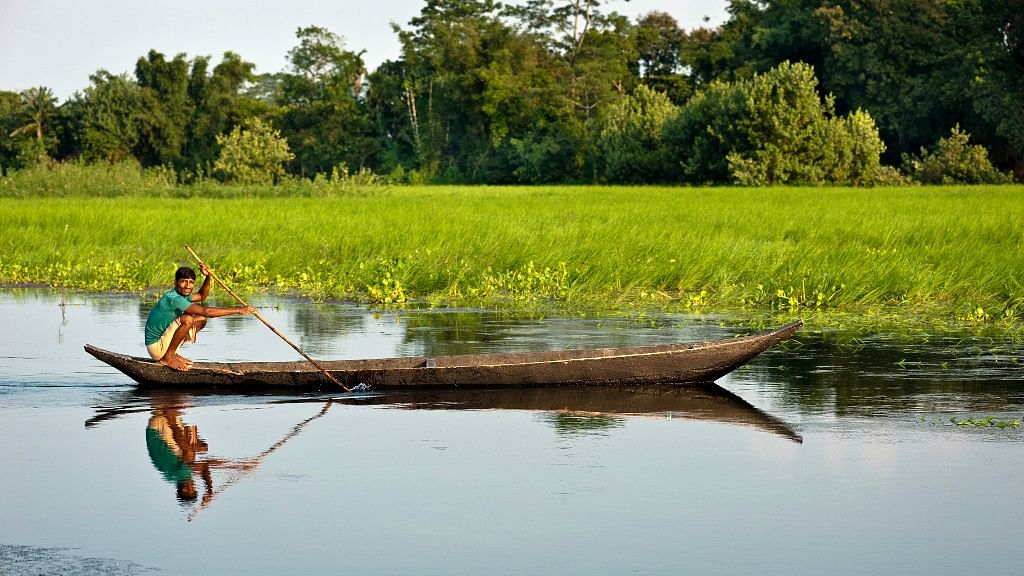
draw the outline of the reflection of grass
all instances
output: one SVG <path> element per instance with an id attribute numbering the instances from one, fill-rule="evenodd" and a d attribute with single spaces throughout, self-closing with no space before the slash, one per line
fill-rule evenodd
<path id="1" fill-rule="evenodd" d="M 0 198 L 0 284 L 31 283 L 96 290 L 135 290 L 166 285 L 174 267 L 188 258 L 181 246 L 190 242 L 227 282 L 244 290 L 275 289 L 299 292 L 314 298 L 348 298 L 393 305 L 409 300 L 441 305 L 535 308 L 552 305 L 641 311 L 662 310 L 720 314 L 751 323 L 776 324 L 780 318 L 803 316 L 815 324 L 877 330 L 966 326 L 997 333 L 1024 332 L 1024 259 L 1018 257 L 1024 220 L 1024 197 L 1019 186 L 883 189 L 722 189 L 595 187 L 493 188 L 446 187 L 400 188 L 353 196 L 195 199 L 128 196 L 112 198 Z M 12 194 L 0 181 L 0 196 Z"/>
<path id="2" fill-rule="evenodd" d="M 569 412 L 558 412 L 544 413 L 543 418 L 554 427 L 560 435 L 581 435 L 601 432 L 623 426 L 625 421 L 622 417 L 600 414 Z"/>

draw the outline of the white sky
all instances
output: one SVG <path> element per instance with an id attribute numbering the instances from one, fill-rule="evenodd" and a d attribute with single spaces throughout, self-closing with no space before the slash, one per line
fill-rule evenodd
<path id="1" fill-rule="evenodd" d="M 0 0 L 0 90 L 20 91 L 35 86 L 50 87 L 61 101 L 89 84 L 88 76 L 101 68 L 116 74 L 133 72 L 136 60 L 153 48 L 169 57 L 183 52 L 190 58 L 209 55 L 214 66 L 225 51 L 233 51 L 256 66 L 256 73 L 277 72 L 286 69 L 286 53 L 297 44 L 294 32 L 300 27 L 315 25 L 327 28 L 345 39 L 345 48 L 356 52 L 365 49 L 364 60 L 371 71 L 384 61 L 398 58 L 400 46 L 389 24 L 395 22 L 406 28 L 409 20 L 419 14 L 425 0 L 178 0 L 168 3 L 151 0 Z M 706 15 L 714 26 L 726 20 L 726 0 L 609 0 L 604 11 L 617 11 L 633 19 L 655 9 L 672 14 L 684 29 L 701 26 Z"/>

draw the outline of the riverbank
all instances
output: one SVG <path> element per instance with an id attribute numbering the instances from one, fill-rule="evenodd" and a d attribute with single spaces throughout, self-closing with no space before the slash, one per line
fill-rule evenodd
<path id="1" fill-rule="evenodd" d="M 1020 258 L 1024 220 L 1024 188 L 1017 186 L 870 188 L 710 188 L 548 187 L 483 188 L 449 187 L 368 188 L 359 193 L 316 197 L 177 198 L 154 196 L 0 198 L 0 284 L 32 283 L 67 289 L 141 292 L 166 287 L 176 265 L 190 262 L 184 244 L 189 243 L 233 286 L 241 290 L 297 293 L 315 299 L 354 300 L 378 306 L 412 305 L 512 307 L 518 309 L 618 310 L 640 316 L 659 310 L 721 315 L 751 324 L 773 323 L 780 317 L 802 316 L 819 325 L 899 326 L 961 329 L 971 327 L 1017 337 L 1024 331 L 1024 260 Z"/>

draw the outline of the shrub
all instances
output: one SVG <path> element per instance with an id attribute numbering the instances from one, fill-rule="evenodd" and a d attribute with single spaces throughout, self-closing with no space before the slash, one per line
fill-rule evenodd
<path id="1" fill-rule="evenodd" d="M 640 84 L 634 94 L 620 100 L 611 106 L 602 119 L 597 146 L 606 179 L 611 182 L 622 183 L 638 183 L 663 182 L 670 179 L 674 170 L 670 163 L 667 149 L 662 140 L 662 132 L 666 122 L 678 113 L 678 108 L 663 94 Z"/>
<path id="2" fill-rule="evenodd" d="M 849 139 L 843 148 L 849 150 L 849 168 L 845 178 L 836 178 L 835 181 L 845 181 L 854 185 L 872 185 L 877 183 L 883 172 L 880 162 L 881 154 L 885 152 L 886 148 L 880 137 L 874 120 L 868 112 L 858 109 L 843 119 L 844 128 Z"/>
<path id="3" fill-rule="evenodd" d="M 293 159 L 294 155 L 289 150 L 287 142 L 277 131 L 257 118 L 248 119 L 242 126 L 236 126 L 228 136 L 216 136 L 217 142 L 222 148 L 219 156 L 214 165 L 214 170 L 226 183 L 249 184 L 269 184 L 285 174 L 284 163 Z"/>
<path id="4" fill-rule="evenodd" d="M 1012 182 L 1012 176 L 1000 172 L 991 164 L 987 151 L 983 146 L 969 144 L 970 134 L 961 130 L 958 124 L 953 127 L 949 138 L 940 138 L 931 151 L 922 147 L 920 157 L 905 154 L 903 159 L 904 171 L 916 180 L 924 184 L 996 184 Z"/>
<path id="5" fill-rule="evenodd" d="M 54 197 L 77 196 L 112 197 L 121 196 L 179 196 L 180 188 L 175 185 L 176 177 L 174 170 L 170 167 L 160 166 L 144 169 L 133 159 L 111 164 L 105 163 L 92 164 L 79 161 L 57 163 L 52 166 L 40 165 L 10 171 L 6 177 L 0 179 L 0 197 Z"/>
<path id="6" fill-rule="evenodd" d="M 817 92 L 817 81 L 812 67 L 806 64 L 785 62 L 766 73 L 733 83 L 715 83 L 691 99 L 680 111 L 676 119 L 666 125 L 666 136 L 675 157 L 680 159 L 684 179 L 697 183 L 730 181 L 744 185 L 846 183 L 868 184 L 879 165 L 879 157 L 884 148 L 873 119 L 867 112 L 858 110 L 846 117 L 835 117 L 832 97 L 820 98 Z"/>
<path id="7" fill-rule="evenodd" d="M 896 168 L 892 166 L 879 166 L 872 175 L 870 184 L 874 186 L 908 186 L 914 184 L 914 180 L 901 172 Z"/>

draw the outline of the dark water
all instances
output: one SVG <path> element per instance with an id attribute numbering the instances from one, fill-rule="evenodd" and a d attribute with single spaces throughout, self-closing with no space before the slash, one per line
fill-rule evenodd
<path id="1" fill-rule="evenodd" d="M 880 337 L 861 340 L 810 330 L 709 386 L 506 392 L 276 396 L 200 395 L 146 392 L 81 351 L 85 343 L 142 355 L 141 329 L 147 309 L 134 298 L 55 294 L 47 291 L 0 291 L 0 463 L 0 574 L 892 574 L 1019 573 L 1023 563 L 1024 428 L 959 427 L 949 421 L 990 417 L 1005 424 L 1024 417 L 1024 349 L 972 338 L 906 342 Z M 351 358 L 653 344 L 731 336 L 737 331 L 695 318 L 538 318 L 479 311 L 369 312 L 359 308 L 279 300 L 260 311 L 316 358 Z M 197 360 L 295 360 L 295 353 L 253 318 L 216 318 L 185 354 Z M 160 428 L 179 432 L 188 466 L 160 451 Z"/>

